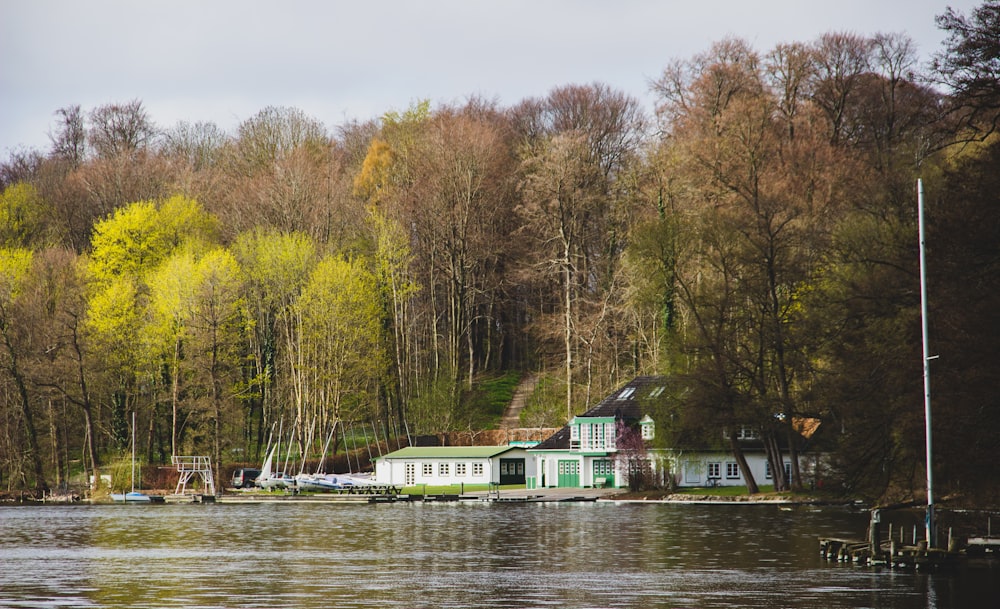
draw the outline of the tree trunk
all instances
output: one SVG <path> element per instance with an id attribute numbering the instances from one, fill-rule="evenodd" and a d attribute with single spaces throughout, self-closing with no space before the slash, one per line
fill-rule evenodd
<path id="1" fill-rule="evenodd" d="M 171 434 L 171 455 L 175 457 L 178 453 L 177 448 L 178 414 L 179 388 L 179 373 L 180 341 L 175 339 L 172 365 L 171 370 L 172 377 L 171 382 L 171 403 L 172 411 Z"/>
<path id="2" fill-rule="evenodd" d="M 738 440 L 737 434 L 735 429 L 729 432 L 729 439 L 731 451 L 738 465 L 746 483 L 748 494 L 753 495 L 759 493 L 759 488 L 754 478 Z"/>
<path id="3" fill-rule="evenodd" d="M 792 490 L 799 491 L 803 489 L 799 459 L 797 442 L 798 436 L 793 427 L 789 424 L 787 431 L 791 471 L 791 486 Z"/>
<path id="4" fill-rule="evenodd" d="M 84 411 L 88 453 L 91 464 L 93 480 L 92 490 L 100 487 L 100 464 L 95 444 L 95 434 L 92 407 L 89 397 L 89 389 L 86 380 L 85 370 L 83 362 L 83 352 L 79 343 L 78 326 L 78 318 L 73 315 L 73 322 L 70 326 L 73 349 L 76 356 L 77 372 L 77 381 L 80 387 L 81 397 L 78 403 Z"/>
<path id="5" fill-rule="evenodd" d="M 565 326 L 564 331 L 566 391 L 567 423 L 572 417 L 572 399 L 573 395 L 572 386 L 572 367 L 573 363 L 572 348 L 572 292 L 569 242 L 564 242 L 563 262 L 564 300 L 564 307 L 565 311 L 564 322 Z"/>
<path id="6" fill-rule="evenodd" d="M 35 489 L 41 493 L 49 490 L 45 477 L 30 401 L 24 378 L 18 366 L 17 359 L 9 342 L 6 326 L 3 330 L 9 357 L 8 370 L 15 382 L 19 398 L 18 403 L 21 411 L 27 445 L 26 451 L 30 458 L 35 478 Z"/>
<path id="7" fill-rule="evenodd" d="M 52 455 L 52 461 L 55 471 L 55 480 L 56 488 L 62 488 L 67 480 L 64 479 L 59 439 L 57 417 L 51 398 L 47 402 L 48 407 L 49 429 L 50 440 Z"/>
<path id="8" fill-rule="evenodd" d="M 783 491 L 788 490 L 788 486 L 785 474 L 782 454 L 778 445 L 776 435 L 773 430 L 766 430 L 762 433 L 766 455 L 772 471 L 772 478 L 774 485 L 775 491 Z"/>

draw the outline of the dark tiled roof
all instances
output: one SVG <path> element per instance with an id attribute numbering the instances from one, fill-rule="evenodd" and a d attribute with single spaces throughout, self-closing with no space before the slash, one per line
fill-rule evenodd
<path id="1" fill-rule="evenodd" d="M 578 417 L 611 417 L 620 418 L 630 425 L 636 423 L 645 415 L 650 413 L 647 403 L 663 394 L 667 383 L 666 376 L 639 376 L 606 397 L 596 405 Z M 568 424 L 547 439 L 530 450 L 568 450 L 570 443 L 570 430 Z"/>
<path id="2" fill-rule="evenodd" d="M 570 430 L 568 425 L 560 429 L 547 439 L 541 442 L 528 450 L 568 450 L 570 443 Z"/>

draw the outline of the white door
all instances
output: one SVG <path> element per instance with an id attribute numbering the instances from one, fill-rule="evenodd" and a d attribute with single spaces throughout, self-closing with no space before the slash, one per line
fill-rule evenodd
<path id="1" fill-rule="evenodd" d="M 405 463 L 405 486 L 413 486 L 415 483 L 415 473 L 416 467 L 415 463 L 409 462 L 411 463 Z"/>

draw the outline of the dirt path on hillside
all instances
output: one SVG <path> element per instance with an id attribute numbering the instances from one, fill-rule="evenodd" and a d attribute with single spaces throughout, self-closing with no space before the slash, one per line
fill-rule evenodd
<path id="1" fill-rule="evenodd" d="M 533 392 L 537 383 L 538 377 L 537 373 L 527 373 L 521 380 L 515 391 L 511 401 L 504 413 L 500 426 L 501 429 L 515 429 L 521 427 L 519 420 L 520 414 L 525 405 L 528 398 Z"/>

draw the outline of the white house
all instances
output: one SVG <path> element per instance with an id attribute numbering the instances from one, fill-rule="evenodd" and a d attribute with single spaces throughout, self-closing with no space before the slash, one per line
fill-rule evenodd
<path id="1" fill-rule="evenodd" d="M 673 483 L 678 486 L 744 486 L 746 482 L 732 453 L 723 449 L 648 449 L 641 446 L 623 446 L 618 434 L 623 428 L 633 429 L 647 443 L 656 437 L 655 420 L 650 416 L 666 392 L 667 378 L 659 376 L 640 376 L 605 398 L 598 404 L 581 415 L 574 417 L 566 426 L 527 452 L 537 460 L 536 476 L 529 474 L 526 479 L 527 488 L 564 487 L 624 487 L 628 485 L 628 467 L 642 467 L 648 480 L 664 485 L 668 475 L 673 477 Z M 771 470 L 763 445 L 751 432 L 744 429 L 739 439 L 749 468 L 758 484 L 767 485 L 773 482 Z M 799 455 L 804 475 L 815 470 L 815 455 Z M 790 462 L 785 461 L 786 474 L 790 468 Z"/>
<path id="2" fill-rule="evenodd" d="M 676 486 L 744 486 L 746 481 L 731 450 L 669 450 Z M 757 485 L 771 485 L 774 481 L 772 469 L 760 437 L 751 429 L 742 427 L 737 434 L 747 465 Z M 804 451 L 806 441 L 810 440 L 819 426 L 819 419 L 794 419 L 793 425 L 802 443 L 798 448 L 799 466 L 803 481 L 817 482 L 822 454 L 814 450 Z M 784 472 L 786 480 L 791 478 L 791 463 L 788 457 L 787 447 L 782 447 Z M 722 437 L 728 441 L 727 433 L 723 430 Z"/>
<path id="3" fill-rule="evenodd" d="M 744 486 L 746 482 L 732 453 L 727 451 L 675 451 L 671 456 L 674 467 L 675 483 L 679 486 L 697 487 L 714 486 Z M 773 478 L 770 465 L 763 451 L 757 452 L 746 451 L 744 456 L 755 481 L 759 484 L 773 484 Z M 786 460 L 784 464 L 786 477 L 790 477 L 790 462 Z"/>
<path id="4" fill-rule="evenodd" d="M 528 452 L 537 459 L 537 475 L 526 479 L 527 488 L 564 487 L 619 487 L 627 485 L 624 461 L 620 456 L 618 432 L 619 420 L 627 427 L 638 428 L 643 440 L 652 440 L 655 436 L 655 425 L 647 410 L 666 390 L 665 378 L 653 376 L 642 376 L 636 378 L 581 415 L 575 417 L 564 427 Z M 656 468 L 656 459 L 646 461 Z"/>
<path id="5" fill-rule="evenodd" d="M 534 477 L 533 463 L 524 447 L 514 446 L 432 446 L 428 447 L 407 447 L 375 459 L 375 479 L 380 484 L 400 486 L 412 486 L 420 484 L 437 485 L 481 484 L 497 483 L 506 485 L 525 484 L 527 476 Z"/>

